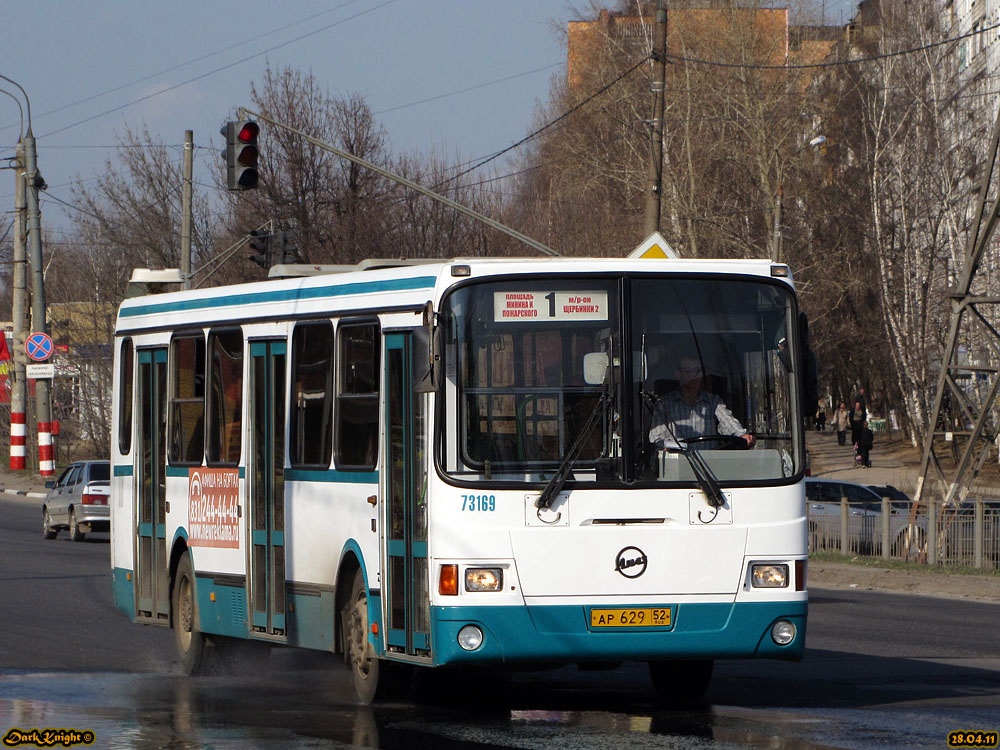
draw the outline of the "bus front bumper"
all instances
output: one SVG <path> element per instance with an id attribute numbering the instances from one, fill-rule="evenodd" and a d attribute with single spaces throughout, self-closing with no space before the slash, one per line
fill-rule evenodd
<path id="1" fill-rule="evenodd" d="M 434 661 L 437 666 L 495 664 L 529 666 L 533 663 L 639 660 L 652 661 L 682 659 L 764 658 L 795 660 L 802 659 L 805 646 L 807 601 L 783 601 L 779 602 L 711 603 L 686 603 L 671 606 L 671 626 L 661 628 L 595 627 L 591 625 L 590 606 L 548 606 L 432 607 L 431 613 L 434 636 Z M 459 644 L 459 632 L 469 625 L 482 631 L 482 644 L 468 651 Z M 781 620 L 794 625 L 794 638 L 784 646 L 772 639 L 772 627 Z"/>

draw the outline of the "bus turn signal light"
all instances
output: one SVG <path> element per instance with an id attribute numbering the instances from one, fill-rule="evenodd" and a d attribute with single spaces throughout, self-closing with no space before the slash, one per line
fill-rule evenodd
<path id="1" fill-rule="evenodd" d="M 439 594 L 444 595 L 458 595 L 458 566 L 454 564 L 441 565 L 440 571 L 439 584 Z"/>

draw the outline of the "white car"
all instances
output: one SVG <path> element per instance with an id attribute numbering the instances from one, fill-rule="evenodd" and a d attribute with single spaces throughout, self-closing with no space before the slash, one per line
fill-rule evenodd
<path id="1" fill-rule="evenodd" d="M 108 531 L 110 527 L 110 462 L 106 460 L 78 461 L 67 467 L 58 480 L 45 483 L 49 490 L 43 503 L 43 534 L 46 539 L 54 539 L 60 529 L 67 529 L 72 541 L 81 541 L 90 531 Z"/>
<path id="2" fill-rule="evenodd" d="M 841 550 L 841 498 L 846 496 L 848 505 L 848 544 L 851 552 L 869 555 L 879 554 L 882 529 L 882 495 L 867 486 L 848 482 L 818 478 L 805 478 L 810 549 L 815 550 L 826 549 Z M 906 502 L 890 502 L 890 522 L 889 527 L 890 555 L 901 556 L 906 552 L 907 533 L 910 525 L 910 514 Z M 919 515 L 910 534 L 911 548 L 923 546 L 927 521 L 926 515 Z"/>

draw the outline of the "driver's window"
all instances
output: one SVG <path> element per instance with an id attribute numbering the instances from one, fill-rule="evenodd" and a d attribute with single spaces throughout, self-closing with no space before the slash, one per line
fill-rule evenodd
<path id="1" fill-rule="evenodd" d="M 73 472 L 75 468 L 74 466 L 69 466 L 63 473 L 60 477 L 57 482 L 57 487 L 64 487 L 68 484 L 70 476 Z"/>

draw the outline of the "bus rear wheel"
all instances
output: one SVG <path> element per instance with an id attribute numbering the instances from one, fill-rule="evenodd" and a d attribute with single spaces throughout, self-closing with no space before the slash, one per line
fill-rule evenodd
<path id="1" fill-rule="evenodd" d="M 350 596 L 341 614 L 345 661 L 351 673 L 354 690 L 359 702 L 365 706 L 376 701 L 403 695 L 409 687 L 412 672 L 407 666 L 380 660 L 368 638 L 369 626 L 367 592 L 362 571 L 358 569 L 355 574 Z"/>
<path id="2" fill-rule="evenodd" d="M 172 594 L 172 619 L 175 645 L 179 662 L 183 672 L 188 675 L 202 674 L 207 671 L 208 661 L 207 657 L 208 641 L 198 627 L 198 614 L 195 596 L 195 582 L 190 556 L 185 553 L 180 559 L 177 569 Z"/>
<path id="3" fill-rule="evenodd" d="M 707 690 L 711 681 L 714 665 L 714 660 L 675 660 L 671 661 L 652 661 L 648 663 L 651 680 L 660 702 L 670 704 L 690 703 L 699 701 Z"/>

